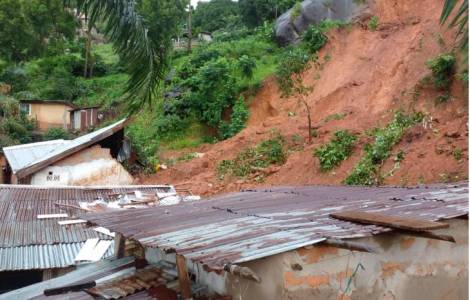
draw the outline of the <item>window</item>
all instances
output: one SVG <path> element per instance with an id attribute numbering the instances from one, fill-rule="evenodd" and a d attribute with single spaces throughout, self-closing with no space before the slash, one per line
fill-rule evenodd
<path id="1" fill-rule="evenodd" d="M 20 112 L 25 114 L 27 115 L 31 115 L 31 104 L 27 103 L 20 103 Z"/>

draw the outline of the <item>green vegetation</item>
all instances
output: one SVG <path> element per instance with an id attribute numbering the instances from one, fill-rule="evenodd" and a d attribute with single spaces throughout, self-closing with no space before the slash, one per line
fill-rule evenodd
<path id="1" fill-rule="evenodd" d="M 455 159 L 455 160 L 460 161 L 463 157 L 463 153 L 462 149 L 458 148 L 453 151 L 453 155 Z"/>
<path id="2" fill-rule="evenodd" d="M 0 148 L 23 143 L 27 143 L 35 141 L 34 130 L 36 126 L 35 122 L 28 120 L 26 116 L 19 111 L 19 103 L 14 99 L 2 96 L 0 99 Z"/>
<path id="3" fill-rule="evenodd" d="M 310 26 L 304 33 L 302 39 L 303 43 L 310 53 L 315 53 L 323 47 L 326 43 L 328 39 L 324 32 L 320 27 L 314 26 Z"/>
<path id="4" fill-rule="evenodd" d="M 320 162 L 320 167 L 322 171 L 328 171 L 339 165 L 343 161 L 347 159 L 351 154 L 355 143 L 357 139 L 357 137 L 347 131 L 340 130 L 335 132 L 333 137 L 329 143 L 322 146 L 313 151 L 314 156 L 318 157 Z"/>
<path id="5" fill-rule="evenodd" d="M 213 32 L 222 29 L 235 28 L 241 25 L 241 22 L 237 3 L 230 0 L 214 0 L 207 2 L 199 2 L 193 16 L 193 25 L 197 33 L 200 31 Z"/>
<path id="6" fill-rule="evenodd" d="M 364 148 L 366 153 L 345 180 L 345 183 L 351 185 L 370 185 L 379 184 L 382 179 L 380 173 L 380 168 L 383 163 L 390 155 L 393 146 L 400 141 L 407 128 L 417 123 L 422 121 L 423 116 L 421 114 L 407 115 L 399 112 L 395 114 L 394 119 L 385 127 L 380 129 L 376 129 L 374 133 L 375 140 L 373 144 L 367 144 Z"/>
<path id="7" fill-rule="evenodd" d="M 291 14 L 290 12 L 290 17 L 291 21 L 293 21 L 298 18 L 301 14 L 301 12 L 302 6 L 300 1 L 297 1 L 292 9 Z"/>
<path id="8" fill-rule="evenodd" d="M 250 147 L 239 153 L 235 159 L 231 160 L 224 160 L 220 162 L 217 169 L 220 179 L 224 179 L 225 175 L 232 174 L 238 177 L 245 177 L 271 165 L 280 165 L 284 164 L 287 158 L 287 152 L 285 139 L 282 135 L 277 134 L 271 138 L 260 143 L 254 147 Z"/>
<path id="9" fill-rule="evenodd" d="M 279 87 L 283 96 L 287 96 L 291 94 L 294 88 L 296 78 L 293 78 L 293 74 L 300 74 L 308 68 L 311 57 L 303 48 L 292 48 L 287 50 L 276 71 L 276 76 Z"/>
<path id="10" fill-rule="evenodd" d="M 449 90 L 452 79 L 453 81 L 454 67 L 456 61 L 455 56 L 451 53 L 446 53 L 438 56 L 427 61 L 427 66 L 432 72 L 431 80 L 434 86 L 439 89 L 445 90 Z"/>
<path id="11" fill-rule="evenodd" d="M 371 31 L 376 31 L 379 24 L 379 18 L 376 16 L 372 16 L 369 21 L 368 24 L 368 29 Z"/>
<path id="12" fill-rule="evenodd" d="M 70 139 L 70 134 L 66 129 L 56 127 L 58 128 L 51 128 L 46 131 L 43 136 L 44 140 L 66 139 Z"/>
<path id="13" fill-rule="evenodd" d="M 268 0 L 270 1 L 262 0 L 238 0 L 240 14 L 243 22 L 246 26 L 251 27 L 255 27 L 263 25 L 263 23 L 273 21 L 284 12 L 291 8 L 296 4 L 297 0 Z"/>
<path id="14" fill-rule="evenodd" d="M 324 122 L 329 122 L 333 120 L 341 120 L 345 118 L 346 114 L 344 113 L 335 113 L 333 114 L 332 114 L 328 116 L 324 119 Z"/>

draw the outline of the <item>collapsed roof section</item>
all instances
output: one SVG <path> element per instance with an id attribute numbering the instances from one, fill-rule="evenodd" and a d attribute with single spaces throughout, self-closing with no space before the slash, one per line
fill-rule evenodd
<path id="1" fill-rule="evenodd" d="M 56 140 L 44 142 L 26 144 L 2 148 L 14 175 L 19 179 L 23 178 L 36 172 L 87 147 L 100 143 L 104 143 L 108 145 L 113 144 L 113 141 L 107 141 L 107 139 L 117 133 L 122 131 L 126 123 L 126 118 L 100 129 L 72 140 Z M 113 156 L 116 157 L 119 149 L 116 149 Z"/>
<path id="2" fill-rule="evenodd" d="M 450 186 L 441 185 L 411 188 L 330 186 L 290 187 L 251 190 L 219 196 L 207 201 L 180 204 L 175 206 L 148 208 L 150 209 L 91 214 L 81 216 L 91 224 L 102 226 L 112 231 L 120 233 L 125 237 L 139 241 L 143 246 L 158 248 L 166 252 L 175 252 L 212 270 L 221 270 L 228 265 L 242 263 L 285 252 L 331 239 L 344 239 L 364 237 L 392 231 L 392 227 L 351 222 L 332 217 L 332 213 L 351 211 L 358 211 L 372 214 L 376 213 L 397 218 L 405 217 L 431 221 L 454 218 L 468 214 L 468 183 L 461 183 Z"/>

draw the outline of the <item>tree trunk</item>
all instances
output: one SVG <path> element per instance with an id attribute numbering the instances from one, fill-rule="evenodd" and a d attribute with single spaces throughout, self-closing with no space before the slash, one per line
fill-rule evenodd
<path id="1" fill-rule="evenodd" d="M 311 114 L 310 107 L 306 101 L 305 100 L 301 100 L 302 102 L 305 106 L 307 111 L 308 123 L 308 131 L 309 141 L 308 139 L 309 145 L 312 141 L 312 125 Z"/>
<path id="2" fill-rule="evenodd" d="M 192 48 L 192 7 L 190 3 L 189 8 L 187 29 L 188 41 L 187 48 L 188 52 L 191 52 Z"/>

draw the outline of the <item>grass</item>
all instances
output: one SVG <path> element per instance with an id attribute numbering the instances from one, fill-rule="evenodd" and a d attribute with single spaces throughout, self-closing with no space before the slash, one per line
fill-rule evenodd
<path id="1" fill-rule="evenodd" d="M 369 21 L 368 24 L 368 29 L 371 31 L 376 31 L 379 24 L 379 18 L 376 16 L 372 16 Z"/>
<path id="2" fill-rule="evenodd" d="M 422 114 L 406 115 L 398 111 L 395 115 L 393 120 L 388 125 L 383 128 L 375 130 L 374 135 L 375 140 L 373 144 L 367 144 L 365 147 L 365 154 L 345 180 L 345 183 L 351 185 L 369 185 L 380 184 L 382 180 L 382 176 L 379 174 L 380 168 L 383 163 L 390 155 L 392 149 L 401 139 L 406 130 L 413 125 L 422 121 Z"/>
<path id="3" fill-rule="evenodd" d="M 333 120 L 340 120 L 345 119 L 343 118 L 347 115 L 344 113 L 336 113 L 332 114 L 326 117 L 324 120 L 325 123 L 329 122 Z"/>
<path id="4" fill-rule="evenodd" d="M 320 164 L 320 168 L 323 172 L 331 170 L 339 165 L 351 155 L 354 145 L 357 139 L 357 137 L 347 131 L 340 130 L 335 132 L 333 137 L 328 144 L 326 144 L 314 150 L 313 155 L 319 158 Z"/>
<path id="5" fill-rule="evenodd" d="M 284 164 L 287 158 L 286 142 L 283 136 L 279 134 L 276 134 L 270 139 L 264 141 L 258 144 L 254 147 L 249 147 L 240 152 L 234 160 L 222 160 L 218 165 L 217 170 L 220 179 L 224 179 L 227 174 L 232 174 L 238 177 L 245 177 L 253 173 L 272 165 L 280 165 Z"/>

